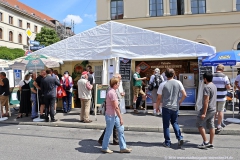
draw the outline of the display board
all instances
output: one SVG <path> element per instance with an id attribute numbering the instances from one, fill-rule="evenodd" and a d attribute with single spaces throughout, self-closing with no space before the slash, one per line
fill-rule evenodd
<path id="1" fill-rule="evenodd" d="M 131 59 L 124 58 L 120 57 L 119 60 L 120 62 L 119 71 L 120 75 L 121 73 L 122 81 L 130 81 L 131 79 Z"/>
<path id="2" fill-rule="evenodd" d="M 95 95 L 95 106 L 99 106 L 105 101 L 106 95 L 106 91 L 108 87 L 108 85 L 102 85 L 96 84 Z"/>
<path id="3" fill-rule="evenodd" d="M 199 69 L 199 80 L 203 80 L 203 74 L 208 72 L 213 73 L 213 67 L 211 66 L 200 66 Z"/>
<path id="4" fill-rule="evenodd" d="M 190 88 L 186 87 L 185 88 L 185 89 L 187 96 L 182 103 L 181 106 L 195 106 L 196 102 L 196 87 L 188 87 Z M 180 98 L 182 96 L 180 93 Z"/>

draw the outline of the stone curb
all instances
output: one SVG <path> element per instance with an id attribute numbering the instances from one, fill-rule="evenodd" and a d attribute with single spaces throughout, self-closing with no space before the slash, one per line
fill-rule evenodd
<path id="1" fill-rule="evenodd" d="M 21 125 L 31 125 L 40 126 L 59 127 L 72 128 L 89 129 L 93 129 L 102 130 L 105 128 L 105 124 L 91 124 L 77 123 L 63 122 L 65 123 L 57 122 L 52 122 L 54 123 L 48 122 L 8 122 L 2 121 L 0 124 L 4 124 Z M 123 127 L 125 127 L 125 131 L 147 132 L 156 132 L 163 133 L 163 128 L 159 127 L 142 126 L 132 125 L 127 125 Z M 216 131 L 216 134 L 223 135 L 239 135 L 240 133 L 240 129 L 230 129 L 224 128 L 221 132 L 217 133 Z M 199 134 L 199 132 L 197 128 L 191 127 L 184 127 L 183 129 L 180 125 L 180 128 L 182 133 Z M 173 133 L 175 133 L 174 132 L 171 126 L 170 127 L 170 132 Z"/>

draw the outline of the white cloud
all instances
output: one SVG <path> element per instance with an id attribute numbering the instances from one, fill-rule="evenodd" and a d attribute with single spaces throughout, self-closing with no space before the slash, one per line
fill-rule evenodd
<path id="1" fill-rule="evenodd" d="M 63 21 L 63 22 L 68 23 L 70 24 L 72 20 L 73 21 L 74 21 L 75 24 L 79 24 L 82 23 L 83 20 L 80 16 L 76 15 L 67 15 L 67 16 Z"/>
<path id="2" fill-rule="evenodd" d="M 96 14 L 84 14 L 84 17 L 89 18 L 95 18 L 96 16 Z"/>

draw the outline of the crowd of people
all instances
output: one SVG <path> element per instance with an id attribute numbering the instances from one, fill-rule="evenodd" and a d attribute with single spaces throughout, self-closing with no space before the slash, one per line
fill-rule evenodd
<path id="1" fill-rule="evenodd" d="M 49 119 L 49 111 L 50 115 L 51 121 L 55 121 L 54 115 L 56 104 L 57 86 L 61 86 L 67 94 L 63 99 L 63 111 L 67 113 L 71 110 L 71 101 L 73 83 L 68 71 L 64 72 L 64 75 L 60 77 L 58 73 L 54 74 L 52 69 L 48 69 L 46 70 L 42 70 L 40 75 L 36 78 L 36 73 L 28 74 L 24 77 L 24 80 L 20 82 L 19 89 L 21 93 L 20 108 L 17 118 L 21 118 L 24 113 L 27 117 L 31 112 L 31 117 L 34 118 L 38 117 L 38 112 L 37 105 L 40 104 L 40 118 L 44 118 L 48 123 Z M 171 147 L 171 144 L 169 128 L 170 122 L 174 130 L 175 135 L 178 141 L 178 145 L 182 146 L 184 141 L 178 123 L 178 118 L 179 108 L 181 104 L 187 96 L 186 92 L 181 82 L 175 79 L 176 75 L 174 69 L 169 68 L 165 70 L 161 76 L 160 69 L 156 68 L 150 79 L 148 88 L 152 91 L 152 98 L 154 110 L 154 114 L 162 114 L 164 139 L 163 146 L 166 147 Z M 223 73 L 224 69 L 223 65 L 219 64 L 216 68 L 216 73 L 203 73 L 203 80 L 206 85 L 204 86 L 202 96 L 202 107 L 200 110 L 196 120 L 196 125 L 204 142 L 197 146 L 200 148 L 213 148 L 213 141 L 215 133 L 215 126 L 214 122 L 217 117 L 218 121 L 217 130 L 221 130 L 225 104 L 226 100 L 227 90 L 231 89 L 229 78 Z M 121 108 L 122 98 L 125 94 L 122 87 L 121 74 L 115 74 L 109 83 L 109 86 L 106 92 L 106 108 L 105 115 L 106 127 L 103 133 L 97 142 L 102 145 L 102 152 L 107 153 L 112 153 L 113 151 L 108 148 L 111 134 L 113 133 L 113 145 L 120 145 L 120 153 L 130 153 L 132 150 L 126 147 L 126 143 L 124 133 L 123 119 L 121 114 L 126 112 L 125 107 Z M 89 123 L 93 122 L 89 118 L 92 98 L 92 94 L 94 79 L 94 75 L 90 72 L 92 67 L 87 67 L 89 68 L 82 72 L 81 77 L 78 81 L 78 98 L 80 98 L 81 102 L 80 122 Z M 134 113 L 138 113 L 136 103 L 138 95 L 143 96 L 139 106 L 140 110 L 146 99 L 146 95 L 142 88 L 142 84 L 146 77 L 141 78 L 140 74 L 141 68 L 136 66 L 136 71 L 133 75 L 133 103 Z M 1 71 L 0 76 L 0 103 L 6 107 L 6 112 L 8 109 L 9 83 L 5 73 Z M 210 132 L 210 140 L 207 139 L 204 127 L 203 127 L 205 123 Z M 240 88 L 240 76 L 238 76 L 235 82 L 237 88 Z M 8 111 L 3 115 L 8 117 Z M 44 109 L 45 111 L 45 115 L 43 115 Z M 178 97 L 181 93 L 181 98 Z"/>

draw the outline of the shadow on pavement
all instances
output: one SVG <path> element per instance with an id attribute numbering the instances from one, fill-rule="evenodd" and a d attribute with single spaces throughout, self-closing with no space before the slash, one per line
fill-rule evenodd
<path id="1" fill-rule="evenodd" d="M 84 139 L 86 140 L 81 140 L 79 143 L 79 145 L 80 147 L 74 149 L 77 150 L 78 152 L 87 153 L 94 153 L 98 154 L 101 153 L 101 148 L 95 146 L 98 146 L 98 144 L 96 140 L 90 139 Z"/>
<path id="2" fill-rule="evenodd" d="M 69 118 L 71 119 L 60 119 L 60 121 L 67 122 L 79 122 L 79 119 L 73 118 Z"/>

